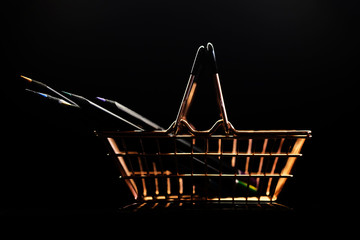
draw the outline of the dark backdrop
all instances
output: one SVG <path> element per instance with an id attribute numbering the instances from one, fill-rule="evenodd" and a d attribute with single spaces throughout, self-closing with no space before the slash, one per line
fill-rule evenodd
<path id="1" fill-rule="evenodd" d="M 5 82 L 12 82 L 10 96 L 4 105 L 6 122 L 1 164 L 2 212 L 11 214 L 42 213 L 56 214 L 99 211 L 116 208 L 129 200 L 130 196 L 127 190 L 117 179 L 117 173 L 102 144 L 93 134 L 93 127 L 78 111 L 64 107 L 25 92 L 25 88 L 34 88 L 18 76 L 23 75 L 41 81 L 58 90 L 65 90 L 93 99 L 98 96 L 114 99 L 166 127 L 175 119 L 197 47 L 211 41 L 215 47 L 226 106 L 230 120 L 237 129 L 304 129 L 313 131 L 313 137 L 303 148 L 304 157 L 295 164 L 294 179 L 287 184 L 279 201 L 293 207 L 298 212 L 319 216 L 340 209 L 350 209 L 355 205 L 353 179 L 348 175 L 355 166 L 357 141 L 355 113 L 359 110 L 356 81 L 358 77 L 357 30 L 356 16 L 358 5 L 341 1 L 281 1 L 147 1 L 11 1 L 11 9 L 5 9 L 6 38 L 3 51 L 8 53 Z M 204 107 L 203 117 L 213 109 Z"/>

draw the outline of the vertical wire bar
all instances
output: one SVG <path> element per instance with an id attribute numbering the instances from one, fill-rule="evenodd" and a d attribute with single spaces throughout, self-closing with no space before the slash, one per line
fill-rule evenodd
<path id="1" fill-rule="evenodd" d="M 274 148 L 276 141 L 276 139 L 272 138 L 273 139 L 268 139 L 271 140 L 269 145 L 270 146 L 269 148 L 269 152 L 270 156 L 266 157 L 266 167 L 264 169 L 264 176 L 265 176 L 264 178 L 264 185 L 268 185 L 266 184 L 265 183 L 266 182 L 268 182 L 270 178 L 266 177 L 266 174 L 270 174 L 270 170 L 269 170 L 270 168 L 272 157 L 271 155 L 274 153 Z"/>
<path id="2" fill-rule="evenodd" d="M 174 175 L 179 176 L 179 172 L 177 152 L 176 142 L 176 138 L 171 138 L 173 142 L 174 150 L 174 159 L 175 169 L 175 173 L 170 173 L 170 175 Z M 169 177 L 170 181 L 170 188 L 171 186 L 171 182 L 173 182 L 174 182 L 174 180 L 172 181 Z M 179 199 L 180 199 L 179 194 L 177 194 L 178 198 Z M 174 178 L 175 180 L 175 181 L 179 179 L 176 178 L 178 177 Z M 169 163 L 172 164 L 172 162 Z M 170 143 L 170 140 L 169 141 Z"/>
<path id="3" fill-rule="evenodd" d="M 149 181 L 151 181 L 149 177 L 150 175 L 150 169 L 148 165 L 147 157 L 146 157 L 144 145 L 141 137 L 138 138 L 140 145 L 142 158 L 145 164 L 146 172 L 146 173 L 148 177 L 147 178 L 143 178 L 145 179 L 145 183 L 148 183 L 147 186 L 151 186 L 151 182 Z M 147 193 L 149 192 L 148 190 Z M 151 192 L 150 194 L 152 194 Z"/>
<path id="4" fill-rule="evenodd" d="M 155 194 L 158 195 L 159 195 L 159 192 L 158 179 L 156 176 L 157 176 L 157 171 L 156 164 L 157 163 L 153 162 L 152 161 L 154 174 L 155 190 Z"/>
<path id="5" fill-rule="evenodd" d="M 257 174 L 258 173 L 259 175 L 262 171 L 263 164 L 264 158 L 265 157 L 260 157 L 259 165 L 258 170 Z M 261 154 L 265 154 L 268 141 L 268 139 L 264 139 L 263 147 L 262 150 Z M 259 176 L 256 180 L 256 186 L 258 189 L 259 185 L 260 178 Z"/>
<path id="6" fill-rule="evenodd" d="M 205 139 L 205 157 L 204 155 L 205 159 L 205 176 L 209 176 L 206 174 L 208 173 L 207 156 L 207 155 L 209 151 L 209 139 L 207 136 Z M 210 177 L 206 177 L 205 182 L 206 182 L 206 186 L 205 195 L 207 201 L 209 198 L 209 191 L 208 193 L 209 185 L 211 180 Z"/>
<path id="7" fill-rule="evenodd" d="M 160 171 L 162 176 L 164 175 L 163 162 L 162 163 L 161 152 L 160 147 L 159 140 L 157 137 L 156 139 L 157 153 L 160 166 Z"/>
<path id="8" fill-rule="evenodd" d="M 166 191 L 167 195 L 171 195 L 171 184 L 170 177 L 167 177 L 166 180 L 166 185 L 167 189 L 166 187 L 167 190 Z"/>
<path id="9" fill-rule="evenodd" d="M 175 169 L 176 172 L 175 173 L 177 177 L 178 178 L 175 178 L 178 183 L 178 189 L 177 194 L 179 201 L 180 199 L 180 190 L 179 173 L 178 162 L 177 149 L 176 138 L 171 138 L 173 139 L 174 153 Z"/>
<path id="10" fill-rule="evenodd" d="M 261 175 L 261 173 L 264 174 L 260 177 L 258 187 L 258 192 L 259 204 L 260 204 L 262 195 L 265 196 L 265 187 L 267 182 L 267 178 L 266 176 L 268 167 L 269 157 L 265 157 L 261 159 L 263 160 L 262 164 L 262 167 L 259 172 Z M 269 139 L 265 139 L 264 141 L 263 148 L 263 152 L 266 153 L 266 151 L 269 141 Z M 266 161 L 267 165 L 264 169 L 264 166 Z M 267 152 L 270 153 L 271 153 L 271 151 Z M 266 141 L 266 145 L 265 143 Z"/>
<path id="11" fill-rule="evenodd" d="M 179 190 L 180 198 L 183 193 L 183 178 L 181 177 L 179 177 Z"/>
<path id="12" fill-rule="evenodd" d="M 140 180 L 142 184 L 143 189 L 142 193 L 144 198 L 145 196 L 146 198 L 147 194 L 146 181 L 144 177 L 145 175 L 143 166 L 140 154 L 141 151 L 142 150 L 137 148 L 136 151 L 138 151 L 139 155 L 137 157 L 139 165 L 140 174 L 139 174 L 141 178 L 141 180 Z"/>
<path id="13" fill-rule="evenodd" d="M 150 172 L 146 156 L 145 157 L 145 152 L 143 142 L 141 137 L 139 137 L 139 141 L 141 148 L 142 153 L 141 151 L 141 153 L 143 156 L 144 161 L 146 169 L 147 175 L 150 176 Z"/>
<path id="14" fill-rule="evenodd" d="M 289 157 L 286 164 L 282 170 L 281 173 L 281 175 L 290 173 L 293 166 L 297 158 L 298 157 Z M 291 154 L 299 154 L 306 139 L 304 138 L 298 138 L 294 144 L 294 145 L 291 151 Z M 279 179 L 278 183 L 275 189 L 274 197 L 277 198 L 277 197 L 285 183 L 287 179 L 288 178 L 283 178 Z"/>
<path id="15" fill-rule="evenodd" d="M 124 159 L 123 156 L 117 156 L 114 154 L 119 154 L 120 152 L 119 148 L 118 148 L 117 144 L 113 138 L 108 137 L 107 139 L 109 144 L 110 144 L 111 148 L 112 149 L 111 154 L 114 155 L 114 158 L 117 158 L 119 164 L 121 176 L 130 176 L 130 173 L 128 169 Z M 135 199 L 139 198 L 138 197 L 138 191 L 135 181 L 134 183 L 134 179 L 125 179 L 125 182 L 128 186 Z"/>
<path id="16" fill-rule="evenodd" d="M 237 138 L 235 138 L 233 139 L 232 154 L 237 154 L 238 152 L 236 151 L 237 147 Z M 231 162 L 231 166 L 234 167 L 235 167 L 236 160 L 236 156 L 233 156 Z"/>
<path id="17" fill-rule="evenodd" d="M 196 188 L 194 182 L 194 175 L 193 177 L 194 171 L 194 145 L 196 140 L 193 136 L 191 143 L 191 183 L 192 187 L 191 192 L 191 201 L 193 201 L 193 197 L 194 197 Z"/>
<path id="18" fill-rule="evenodd" d="M 221 177 L 222 173 L 222 160 L 221 162 L 222 158 L 221 160 L 222 150 L 222 142 L 220 137 L 218 140 L 218 151 L 217 153 L 219 154 L 218 158 L 219 162 L 219 174 Z"/>
<path id="19" fill-rule="evenodd" d="M 246 204 L 248 203 L 249 191 L 250 179 L 251 171 L 249 169 L 250 161 L 251 157 L 249 155 L 246 159 L 245 174 L 248 174 L 246 188 L 246 192 L 245 196 Z M 248 145 L 247 154 L 252 154 L 252 147 L 253 139 L 249 138 L 251 139 L 248 139 Z M 252 160 L 253 162 L 253 159 Z"/>
<path id="20" fill-rule="evenodd" d="M 178 139 L 174 138 L 174 150 L 175 156 L 174 156 L 175 158 L 176 172 L 178 183 L 178 198 L 180 201 L 181 197 L 182 193 L 183 195 L 183 187 L 182 178 L 180 176 L 179 169 L 179 165 L 178 161 L 179 161 L 177 154 L 178 153 L 177 144 L 177 140 Z"/>
<path id="21" fill-rule="evenodd" d="M 191 176 L 193 176 L 194 170 L 194 145 L 196 140 L 194 139 L 196 138 L 192 138 L 191 145 L 191 163 L 190 161 L 191 167 Z"/>
<path id="22" fill-rule="evenodd" d="M 178 160 L 178 159 L 177 152 L 178 154 L 177 146 L 176 142 L 177 142 L 176 138 L 173 138 L 174 149 L 174 153 L 175 167 L 176 175 L 179 175 Z"/>
<path id="23" fill-rule="evenodd" d="M 242 140 L 238 140 L 236 152 L 237 152 L 236 157 L 235 168 L 237 169 L 237 173 L 240 175 L 242 175 L 241 162 L 241 157 L 239 157 L 239 154 Z M 238 188 L 239 194 L 238 192 L 238 196 L 239 198 L 242 194 L 242 189 L 240 188 Z M 241 182 L 241 178 L 237 178 L 236 184 L 237 183 L 238 185 L 240 180 Z"/>
<path id="24" fill-rule="evenodd" d="M 160 139 L 156 138 L 156 142 L 158 155 L 158 158 L 160 166 L 161 177 L 160 177 L 163 188 L 165 192 L 165 195 L 167 195 L 167 191 L 164 189 L 167 189 L 166 184 L 166 180 L 164 176 L 163 161 L 162 163 L 161 151 L 160 147 L 159 140 Z"/>
<path id="25" fill-rule="evenodd" d="M 207 161 L 208 145 L 207 138 L 200 138 L 205 141 L 203 143 L 202 147 L 203 146 L 202 150 L 204 154 L 204 158 L 203 156 L 204 162 L 204 173 L 206 177 L 208 173 L 208 165 Z"/>
<path id="26" fill-rule="evenodd" d="M 141 157 L 140 156 L 136 157 L 138 158 L 138 161 L 140 170 L 140 174 L 143 188 L 143 196 L 147 196 L 147 190 L 145 180 L 146 179 L 142 177 L 145 176 L 141 160 Z"/>
<path id="27" fill-rule="evenodd" d="M 270 174 L 274 174 L 276 167 L 279 157 L 276 157 L 273 163 L 273 164 Z M 270 195 L 270 191 L 271 185 L 273 178 L 271 177 L 270 176 L 267 189 L 266 194 L 266 195 Z M 279 147 L 276 153 L 276 154 L 280 154 L 281 152 L 282 146 L 284 142 L 285 138 L 282 138 L 280 142 Z"/>
<path id="28" fill-rule="evenodd" d="M 247 157 L 246 160 L 245 170 L 245 174 L 249 174 L 249 167 L 250 157 Z M 248 141 L 248 145 L 247 154 L 251 154 L 252 144 L 252 139 L 249 139 Z"/>
<path id="29" fill-rule="evenodd" d="M 222 160 L 222 154 L 223 150 L 222 145 L 222 140 L 220 137 L 218 140 L 218 148 L 219 158 L 218 156 L 219 162 L 219 176 L 220 174 L 219 181 L 219 194 L 218 198 L 219 204 L 221 200 L 222 186 L 222 163 L 223 165 Z"/>
<path id="30" fill-rule="evenodd" d="M 128 160 L 130 171 L 132 172 L 132 176 L 135 176 L 135 172 L 133 168 L 132 161 L 131 157 L 128 155 L 128 151 L 124 138 L 121 138 L 121 142 L 124 150 L 125 151 L 125 155 Z"/>
<path id="31" fill-rule="evenodd" d="M 237 160 L 238 155 L 237 146 L 237 138 L 234 138 L 233 141 L 232 150 L 232 154 L 236 154 L 236 156 L 233 156 L 231 160 L 231 165 L 234 169 L 235 168 Z M 234 206 L 235 202 L 235 194 L 237 183 L 237 172 L 235 169 L 234 174 L 233 182 L 232 195 L 232 203 Z"/>
<path id="32" fill-rule="evenodd" d="M 135 186 L 137 194 L 138 195 L 139 195 L 139 191 L 137 187 L 139 185 L 140 187 L 140 184 L 141 180 L 137 180 L 135 176 L 136 176 L 133 166 L 131 157 L 128 154 L 128 150 L 127 145 L 124 138 L 121 138 L 121 143 L 125 152 L 125 155 L 128 160 L 128 162 L 132 177 L 130 180 Z M 125 164 L 126 166 L 126 163 Z"/>

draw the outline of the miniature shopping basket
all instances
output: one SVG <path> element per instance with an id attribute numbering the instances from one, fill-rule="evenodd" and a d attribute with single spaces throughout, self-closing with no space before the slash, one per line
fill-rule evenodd
<path id="1" fill-rule="evenodd" d="M 140 202 L 155 201 L 181 201 L 230 202 L 243 203 L 256 202 L 260 203 L 276 201 L 288 178 L 292 177 L 291 171 L 297 158 L 301 156 L 300 152 L 305 140 L 312 136 L 309 130 L 236 130 L 228 120 L 217 70 L 213 68 L 213 76 L 221 118 L 207 131 L 197 130 L 187 119 L 187 113 L 193 98 L 196 86 L 196 71 L 199 67 L 201 61 L 215 65 L 215 57 L 212 45 L 208 44 L 207 48 L 199 48 L 181 105 L 176 119 L 168 129 L 164 130 L 138 131 L 100 131 L 96 134 L 102 138 L 109 148 L 110 154 L 118 164 L 120 174 L 135 199 Z"/>

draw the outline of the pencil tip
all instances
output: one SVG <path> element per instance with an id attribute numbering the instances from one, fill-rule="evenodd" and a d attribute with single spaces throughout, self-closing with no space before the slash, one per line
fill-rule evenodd
<path id="1" fill-rule="evenodd" d="M 34 81 L 32 79 L 22 75 L 19 76 L 22 78 L 23 78 L 29 82 L 30 82 Z"/>
<path id="2" fill-rule="evenodd" d="M 84 100 L 89 101 L 89 100 L 82 96 L 71 93 L 65 91 L 61 91 L 64 93 L 72 97 Z M 77 105 L 76 103 L 75 105 Z"/>
<path id="3" fill-rule="evenodd" d="M 30 89 L 25 89 L 26 91 L 31 92 L 33 93 L 47 98 L 48 96 L 49 95 L 40 92 L 34 91 Z"/>
<path id="4" fill-rule="evenodd" d="M 97 97 L 96 98 L 104 102 L 106 102 L 106 99 L 105 98 Z"/>
<path id="5" fill-rule="evenodd" d="M 68 106 L 79 108 L 79 107 L 64 100 L 60 99 L 59 102 L 61 104 Z"/>

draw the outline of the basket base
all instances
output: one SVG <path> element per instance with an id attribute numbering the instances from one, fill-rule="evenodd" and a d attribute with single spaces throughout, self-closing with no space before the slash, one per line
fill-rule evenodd
<path id="1" fill-rule="evenodd" d="M 292 208 L 286 206 L 278 203 L 262 202 L 263 203 L 256 202 L 230 201 L 216 201 L 212 202 L 206 201 L 183 201 L 145 201 L 143 202 L 136 202 L 125 206 L 120 208 L 119 210 L 121 213 L 125 213 L 144 214 L 148 215 L 169 214 L 176 214 L 174 215 L 183 214 L 205 214 L 207 213 L 212 214 L 235 215 L 243 213 L 258 213 L 262 214 L 278 212 L 291 212 Z"/>

